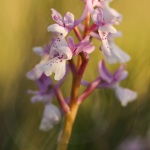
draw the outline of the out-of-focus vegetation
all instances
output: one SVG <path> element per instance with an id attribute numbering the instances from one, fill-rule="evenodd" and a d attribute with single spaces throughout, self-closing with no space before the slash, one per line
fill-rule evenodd
<path id="1" fill-rule="evenodd" d="M 0 59 L 0 93 L 2 97 L 0 107 L 0 149 L 5 150 L 55 150 L 56 148 L 58 133 L 61 125 L 57 125 L 54 129 L 49 132 L 41 132 L 38 128 L 42 116 L 43 106 L 40 104 L 31 104 L 30 100 L 30 96 L 26 94 L 26 89 L 36 89 L 35 84 L 25 78 L 26 72 L 32 68 L 40 59 L 31 51 L 32 47 L 46 44 L 49 41 L 50 35 L 46 30 L 48 25 L 53 22 L 51 18 L 51 13 L 50 8 L 53 7 L 58 10 L 63 14 L 67 11 L 70 11 L 74 13 L 77 19 L 81 14 L 81 10 L 84 5 L 78 0 L 31 0 L 9 0 L 11 1 L 1 0 L 0 3 Z M 87 99 L 80 109 L 77 118 L 74 128 L 73 133 L 69 147 L 69 150 L 115 150 L 121 141 L 131 136 L 140 136 L 145 137 L 150 127 L 150 72 L 149 66 L 150 64 L 150 49 L 149 44 L 150 38 L 149 0 L 138 1 L 136 0 L 114 0 L 112 6 L 122 13 L 124 18 L 122 24 L 116 28 L 123 32 L 123 37 L 116 39 L 119 46 L 132 56 L 131 60 L 127 65 L 127 69 L 129 72 L 129 78 L 123 82 L 123 85 L 137 91 L 138 93 L 138 99 L 130 104 L 125 108 L 122 108 L 115 97 L 114 92 L 107 90 L 97 90 L 92 96 Z M 91 57 L 89 65 L 88 74 L 85 74 L 85 78 L 94 79 L 97 73 L 97 63 L 102 56 L 98 49 Z M 63 90 L 66 96 L 69 89 L 64 88 Z"/>

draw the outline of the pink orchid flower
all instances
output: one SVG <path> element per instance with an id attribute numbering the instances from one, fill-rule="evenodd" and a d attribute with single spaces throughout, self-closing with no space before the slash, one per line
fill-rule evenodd
<path id="1" fill-rule="evenodd" d="M 53 20 L 57 23 L 55 24 L 51 24 L 53 25 L 48 26 L 47 30 L 50 32 L 52 32 L 61 33 L 63 36 L 64 38 L 68 33 L 74 26 L 74 15 L 72 13 L 68 12 L 65 14 L 64 19 L 59 12 L 54 9 L 50 9 L 52 10 L 52 16 Z"/>
<path id="2" fill-rule="evenodd" d="M 53 73 L 55 73 L 55 77 L 54 75 L 55 80 L 61 80 L 64 76 L 66 72 L 66 61 L 71 59 L 72 57 L 72 52 L 63 36 L 61 35 L 57 37 L 50 49 L 50 59 L 47 63 L 43 65 L 42 69 L 44 73 L 48 76 L 49 76 Z"/>
<path id="3" fill-rule="evenodd" d="M 121 87 L 119 84 L 121 83 L 119 82 L 123 80 L 127 77 L 128 73 L 125 69 L 125 66 L 122 65 L 121 67 L 112 74 L 108 71 L 105 65 L 104 61 L 100 61 L 98 68 L 99 69 L 99 73 L 101 78 L 104 82 L 99 85 L 100 88 L 109 88 L 114 89 L 117 97 L 121 103 L 122 106 L 126 106 L 128 103 L 129 102 L 130 102 L 136 99 L 137 97 L 137 93 L 129 89 Z"/>

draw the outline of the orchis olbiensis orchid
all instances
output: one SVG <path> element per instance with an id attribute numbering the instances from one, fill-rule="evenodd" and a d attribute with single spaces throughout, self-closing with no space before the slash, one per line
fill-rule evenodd
<path id="1" fill-rule="evenodd" d="M 53 128 L 54 125 L 60 121 L 61 117 L 65 117 L 63 129 L 59 138 L 58 150 L 66 150 L 70 137 L 72 129 L 73 124 L 76 116 L 79 105 L 97 88 L 109 88 L 114 89 L 117 97 L 121 103 L 122 106 L 126 106 L 128 102 L 132 101 L 137 98 L 137 93 L 131 90 L 124 88 L 119 85 L 121 81 L 127 77 L 128 73 L 125 69 L 125 63 L 130 60 L 130 56 L 118 47 L 114 42 L 114 38 L 119 36 L 122 34 L 115 29 L 114 25 L 118 25 L 122 19 L 122 15 L 108 5 L 113 0 L 83 0 L 84 4 L 84 9 L 82 14 L 80 18 L 76 20 L 74 19 L 74 15 L 68 11 L 63 17 L 59 12 L 52 8 L 52 18 L 56 23 L 49 26 L 48 31 L 52 33 L 52 37 L 49 44 L 44 47 L 36 47 L 32 50 L 41 57 L 41 60 L 31 71 L 27 73 L 27 77 L 37 83 L 39 90 L 37 91 L 33 91 L 29 90 L 28 93 L 35 95 L 31 99 L 32 102 L 43 102 L 45 107 L 42 120 L 41 122 L 40 129 L 46 131 Z M 98 64 L 99 75 L 94 81 L 90 83 L 82 80 L 82 77 L 87 66 L 89 59 L 89 55 L 96 49 L 92 42 L 92 38 L 97 38 L 100 42 L 100 48 L 107 62 L 111 64 L 119 62 L 121 65 L 119 69 L 118 69 L 112 74 L 108 71 L 103 60 Z M 66 98 L 64 98 L 60 88 L 69 72 L 71 70 L 73 78 L 71 90 L 71 94 Z M 74 38 L 69 35 L 70 31 L 74 31 L 75 34 L 79 42 L 76 44 Z M 86 87 L 85 91 L 79 96 L 79 90 L 81 83 Z M 52 103 L 55 96 L 56 96 L 60 105 L 60 109 Z M 55 85 L 52 80 L 49 76 L 54 73 L 54 79 L 58 81 Z M 78 56 L 77 64 L 75 64 L 74 57 Z"/>

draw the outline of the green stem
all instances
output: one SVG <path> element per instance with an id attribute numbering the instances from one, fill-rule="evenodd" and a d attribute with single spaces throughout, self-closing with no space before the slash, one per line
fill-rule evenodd
<path id="1" fill-rule="evenodd" d="M 58 149 L 56 150 L 67 150 L 68 145 L 71 135 L 73 126 L 77 113 L 79 106 L 79 104 L 77 102 L 78 95 L 80 84 L 80 83 L 82 76 L 74 75 L 73 79 L 72 88 L 71 95 L 70 108 L 70 112 L 66 113 L 64 119 L 64 125 L 60 134 L 58 141 Z"/>
<path id="2" fill-rule="evenodd" d="M 64 125 L 61 132 L 60 136 L 58 140 L 59 140 L 58 143 L 59 141 L 58 149 L 56 150 L 67 150 L 68 146 L 72 131 L 73 126 L 77 113 L 79 106 L 79 104 L 77 104 L 72 107 L 72 111 L 71 112 L 66 114 L 65 116 Z"/>

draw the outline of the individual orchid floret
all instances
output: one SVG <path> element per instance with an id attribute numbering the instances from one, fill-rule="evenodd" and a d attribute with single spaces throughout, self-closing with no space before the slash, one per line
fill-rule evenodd
<path id="1" fill-rule="evenodd" d="M 124 70 L 125 68 L 126 67 L 122 65 L 121 67 L 112 74 L 108 71 L 105 65 L 104 61 L 102 61 L 99 63 L 98 70 L 99 68 L 99 72 L 101 79 L 105 82 L 102 82 L 99 86 L 100 88 L 104 87 L 102 88 L 110 88 L 114 89 L 117 97 L 120 101 L 122 105 L 122 106 L 126 106 L 128 103 L 129 102 L 130 102 L 136 99 L 137 95 L 137 93 L 129 89 L 121 87 L 119 84 L 121 83 L 119 82 L 123 80 L 127 77 L 128 73 L 128 72 Z"/>
<path id="2" fill-rule="evenodd" d="M 110 56 L 110 48 L 109 46 L 107 37 L 109 33 L 115 33 L 117 32 L 115 28 L 114 29 L 113 24 L 117 24 L 118 22 L 115 20 L 114 20 L 111 22 L 105 22 L 104 18 L 103 17 L 103 13 L 101 8 L 98 8 L 94 10 L 91 15 L 92 17 L 93 22 L 98 26 L 98 32 L 102 41 L 102 44 L 101 49 L 104 55 L 106 56 Z"/>
<path id="3" fill-rule="evenodd" d="M 61 114 L 58 108 L 54 105 L 50 103 L 49 103 L 45 105 L 44 110 L 43 117 L 41 121 L 40 128 L 41 130 L 46 131 L 47 131 L 53 128 L 53 126 L 57 124 L 57 122 L 58 124 L 61 118 Z"/>
<path id="4" fill-rule="evenodd" d="M 119 13 L 114 9 L 110 7 L 110 2 L 113 0 L 105 0 L 101 1 L 100 7 L 102 8 L 104 16 L 103 14 L 103 16 L 106 22 L 110 22 L 114 19 L 118 19 L 116 20 L 121 21 L 122 19 L 122 15 Z"/>
<path id="5" fill-rule="evenodd" d="M 108 63 L 112 64 L 117 62 L 124 63 L 128 62 L 130 60 L 130 56 L 125 52 L 118 47 L 114 42 L 114 38 L 120 35 L 120 33 L 118 32 L 116 33 L 112 33 L 108 35 L 108 41 L 110 49 L 110 56 L 106 55 L 104 55 Z"/>
<path id="6" fill-rule="evenodd" d="M 74 40 L 70 35 L 68 38 L 68 45 L 71 50 L 73 54 L 73 55 L 77 55 L 82 52 L 86 53 L 84 54 L 89 54 L 94 51 L 95 47 L 96 46 L 92 46 L 94 45 L 90 42 L 90 36 L 85 37 L 85 39 L 84 39 L 77 44 L 75 44 Z"/>
<path id="7" fill-rule="evenodd" d="M 72 57 L 72 52 L 63 36 L 60 35 L 54 42 L 50 49 L 50 59 L 47 63 L 43 65 L 42 69 L 44 73 L 48 76 L 49 76 L 53 73 L 55 73 L 55 77 L 54 75 L 55 80 L 60 80 L 64 77 L 66 70 L 66 61 L 71 59 Z"/>
<path id="8" fill-rule="evenodd" d="M 105 58 L 106 58 L 107 62 L 111 64 L 117 63 L 117 62 L 121 63 L 125 63 L 129 61 L 131 59 L 129 55 L 117 46 L 114 41 L 114 38 L 119 36 L 122 34 L 119 32 L 115 32 L 117 33 L 109 33 L 107 37 L 108 41 L 108 43 L 110 51 L 110 55 L 107 55 L 107 52 L 105 56 L 105 53 L 103 53 Z M 90 35 L 95 38 L 100 39 L 99 36 L 100 35 L 95 32 L 91 32 Z"/>
<path id="9" fill-rule="evenodd" d="M 55 94 L 53 86 L 51 79 L 44 74 L 42 74 L 42 75 L 39 79 L 35 79 L 35 81 L 38 86 L 39 90 L 37 91 L 28 90 L 29 95 L 30 94 L 32 94 L 35 96 L 32 96 L 31 100 L 33 103 L 37 102 L 41 102 L 46 103 L 51 102 L 54 97 Z M 35 76 L 34 74 L 33 76 Z"/>
<path id="10" fill-rule="evenodd" d="M 53 32 L 60 33 L 65 37 L 68 33 L 69 31 L 73 29 L 74 25 L 74 15 L 72 13 L 68 12 L 65 14 L 64 19 L 59 12 L 54 9 L 50 9 L 52 10 L 52 16 L 53 20 L 58 24 L 55 24 L 48 26 L 47 30 L 50 32 Z"/>

